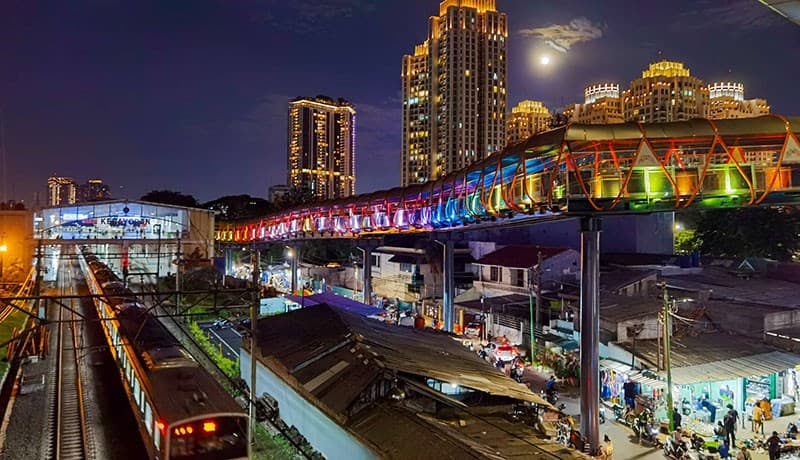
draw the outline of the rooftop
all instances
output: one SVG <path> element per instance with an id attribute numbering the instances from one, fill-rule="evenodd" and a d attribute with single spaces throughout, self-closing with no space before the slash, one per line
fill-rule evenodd
<path id="1" fill-rule="evenodd" d="M 485 255 L 473 264 L 499 266 L 510 268 L 529 268 L 538 264 L 538 256 L 541 252 L 543 260 L 545 260 L 569 250 L 569 248 L 555 247 L 545 247 L 526 245 L 509 245 Z"/>

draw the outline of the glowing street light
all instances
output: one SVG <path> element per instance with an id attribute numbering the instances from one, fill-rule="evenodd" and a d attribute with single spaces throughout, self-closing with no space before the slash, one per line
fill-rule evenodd
<path id="1" fill-rule="evenodd" d="M 0 247 L 0 280 L 3 276 L 3 262 L 5 251 L 6 253 L 8 249 L 6 244 L 1 244 Z"/>

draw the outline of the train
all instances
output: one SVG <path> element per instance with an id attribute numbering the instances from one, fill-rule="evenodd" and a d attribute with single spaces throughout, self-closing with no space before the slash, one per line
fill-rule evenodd
<path id="1" fill-rule="evenodd" d="M 113 271 L 85 246 L 80 246 L 80 264 L 91 293 L 95 295 L 94 302 L 100 322 L 118 369 L 150 458 L 161 460 L 215 460 L 248 458 L 248 440 L 249 418 L 237 402 L 187 351 Z"/>
<path id="2" fill-rule="evenodd" d="M 470 166 L 433 181 L 335 200 L 313 203 L 252 221 L 219 223 L 215 236 L 217 241 L 239 243 L 321 236 L 351 236 L 379 233 L 426 231 L 511 218 L 520 215 L 540 217 L 605 213 L 644 213 L 692 208 L 728 208 L 764 204 L 800 204 L 800 119 L 770 115 L 749 119 L 727 120 L 697 119 L 667 123 L 625 123 L 605 125 L 569 125 L 538 134 L 522 142 L 509 146 Z"/>

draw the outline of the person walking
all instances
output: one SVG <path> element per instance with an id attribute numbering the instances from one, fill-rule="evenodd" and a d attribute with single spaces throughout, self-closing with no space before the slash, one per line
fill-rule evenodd
<path id="1" fill-rule="evenodd" d="M 736 448 L 735 439 L 735 432 L 737 427 L 738 417 L 738 413 L 731 404 L 727 404 L 728 411 L 724 417 L 723 422 L 726 432 L 726 439 L 728 439 L 731 448 Z"/>
<path id="2" fill-rule="evenodd" d="M 781 446 L 782 442 L 778 435 L 777 431 L 773 431 L 772 435 L 766 440 L 767 448 L 769 455 L 769 460 L 777 460 L 780 455 Z"/>
<path id="3" fill-rule="evenodd" d="M 758 404 L 753 407 L 752 418 L 752 429 L 754 433 L 758 434 L 760 432 L 763 436 L 764 430 L 763 426 L 764 422 L 764 411 Z"/>

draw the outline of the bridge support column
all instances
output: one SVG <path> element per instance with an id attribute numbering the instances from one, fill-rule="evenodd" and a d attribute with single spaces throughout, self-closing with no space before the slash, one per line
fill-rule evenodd
<path id="1" fill-rule="evenodd" d="M 372 289 L 372 246 L 367 246 L 363 248 L 359 247 L 361 249 L 363 257 L 363 303 L 371 305 Z"/>
<path id="2" fill-rule="evenodd" d="M 454 326 L 454 318 L 455 314 L 454 309 L 455 285 L 454 260 L 454 243 L 452 239 L 447 239 L 443 244 L 443 303 L 444 329 L 449 332 L 453 332 Z"/>
<path id="3" fill-rule="evenodd" d="M 599 413 L 599 263 L 600 237 L 600 219 L 596 217 L 584 217 L 581 221 L 581 279 L 580 302 L 580 358 L 581 374 L 580 379 L 581 405 L 581 432 L 587 439 L 590 444 L 592 456 L 598 451 L 599 433 L 598 417 Z"/>
<path id="4" fill-rule="evenodd" d="M 291 293 L 294 294 L 298 289 L 298 269 L 300 254 L 300 245 L 293 245 L 291 246 L 287 246 L 289 251 L 290 262 L 291 280 Z"/>

